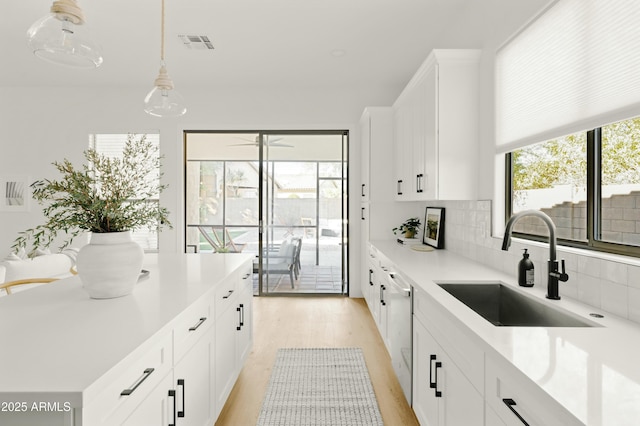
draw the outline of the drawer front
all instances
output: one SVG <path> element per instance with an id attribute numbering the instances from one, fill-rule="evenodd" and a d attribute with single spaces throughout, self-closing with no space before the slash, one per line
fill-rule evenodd
<path id="1" fill-rule="evenodd" d="M 177 364 L 187 351 L 203 336 L 207 333 L 214 321 L 210 311 L 210 298 L 205 297 L 190 307 L 178 317 L 175 327 L 173 328 L 174 340 L 174 360 Z"/>
<path id="2" fill-rule="evenodd" d="M 115 371 L 106 375 L 101 382 L 105 383 L 104 389 L 93 401 L 89 401 L 87 408 L 83 410 L 83 424 L 109 426 L 119 424 L 130 415 L 133 411 L 149 394 L 171 370 L 173 364 L 172 353 L 172 333 L 166 333 L 149 349 L 134 352 L 115 367 Z"/>
<path id="3" fill-rule="evenodd" d="M 214 308 L 216 319 L 220 317 L 226 310 L 235 305 L 239 293 L 238 282 L 240 278 L 237 272 L 228 277 L 222 282 L 217 285 L 214 294 Z"/>
<path id="4" fill-rule="evenodd" d="M 253 266 L 251 262 L 250 262 L 240 268 L 239 288 L 239 292 L 242 293 L 246 291 L 253 293 Z"/>
<path id="5" fill-rule="evenodd" d="M 414 315 L 420 319 L 451 359 L 466 376 L 480 394 L 484 396 L 484 352 L 480 346 L 473 341 L 473 335 L 465 332 L 456 325 L 451 323 L 452 319 L 439 304 L 423 291 L 418 288 L 414 288 L 414 304 L 413 309 Z"/>
<path id="6" fill-rule="evenodd" d="M 506 361 L 499 362 L 487 356 L 486 369 L 486 402 L 506 426 L 522 426 L 526 424 L 533 426 L 577 426 L 583 424 L 552 398 Z"/>

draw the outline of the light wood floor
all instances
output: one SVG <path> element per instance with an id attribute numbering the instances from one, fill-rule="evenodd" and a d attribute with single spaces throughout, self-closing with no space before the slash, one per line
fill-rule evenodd
<path id="1" fill-rule="evenodd" d="M 254 343 L 252 351 L 229 398 L 215 426 L 247 426 L 256 424 L 278 347 L 358 347 L 362 348 L 383 420 L 385 425 L 418 425 L 412 410 L 406 401 L 392 368 L 390 359 L 364 300 L 341 297 L 254 297 Z"/>

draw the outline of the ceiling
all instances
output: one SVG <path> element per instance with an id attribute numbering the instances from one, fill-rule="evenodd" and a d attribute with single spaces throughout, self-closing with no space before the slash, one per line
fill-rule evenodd
<path id="1" fill-rule="evenodd" d="M 483 33 L 504 20 L 502 16 L 511 9 L 537 10 L 545 1 L 479 0 L 166 0 L 166 59 L 168 71 L 177 88 L 214 89 L 218 87 L 259 88 L 264 87 L 290 89 L 309 88 L 372 90 L 379 88 L 401 89 L 433 47 L 482 47 Z M 14 0 L 4 5 L 6 19 L 0 27 L 0 46 L 3 62 L 0 72 L 0 86 L 151 87 L 159 69 L 161 0 L 77 0 L 86 15 L 86 27 L 103 48 L 104 64 L 96 70 L 74 70 L 46 63 L 34 57 L 26 45 L 26 31 L 33 22 L 48 12 L 52 0 Z M 457 42 L 466 44 L 462 46 L 437 45 L 440 35 L 447 31 L 464 16 L 472 20 Z M 190 50 L 183 45 L 178 35 L 208 35 L 215 50 Z"/>

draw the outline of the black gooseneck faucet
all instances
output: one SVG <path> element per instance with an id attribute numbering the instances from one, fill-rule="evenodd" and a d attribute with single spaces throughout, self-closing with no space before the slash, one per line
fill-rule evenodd
<path id="1" fill-rule="evenodd" d="M 549 229 L 549 249 L 547 294 L 546 297 L 553 300 L 560 300 L 558 281 L 566 282 L 569 278 L 565 271 L 565 262 L 562 258 L 561 265 L 562 270 L 560 273 L 557 258 L 556 247 L 557 243 L 556 238 L 556 228 L 550 217 L 541 211 L 535 210 L 526 210 L 511 216 L 507 222 L 503 239 L 502 250 L 508 251 L 511 243 L 511 235 L 514 224 L 521 218 L 525 216 L 536 216 L 543 220 Z"/>

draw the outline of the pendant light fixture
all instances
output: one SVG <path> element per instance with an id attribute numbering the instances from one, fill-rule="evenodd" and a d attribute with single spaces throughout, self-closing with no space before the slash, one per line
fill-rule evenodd
<path id="1" fill-rule="evenodd" d="M 85 21 L 83 13 L 75 0 L 55 0 L 50 9 L 50 14 L 36 21 L 29 29 L 27 33 L 28 39 L 28 44 L 36 56 L 49 62 L 79 68 L 96 68 L 102 64 L 103 58 L 98 45 L 91 39 L 83 25 Z"/>
<path id="2" fill-rule="evenodd" d="M 159 117 L 178 117 L 186 114 L 186 108 L 182 97 L 174 88 L 173 82 L 168 75 L 165 64 L 164 55 L 165 23 L 165 0 L 162 0 L 161 25 L 161 40 L 160 71 L 154 83 L 154 87 L 147 95 L 144 101 L 145 107 L 144 109 L 148 114 Z"/>

